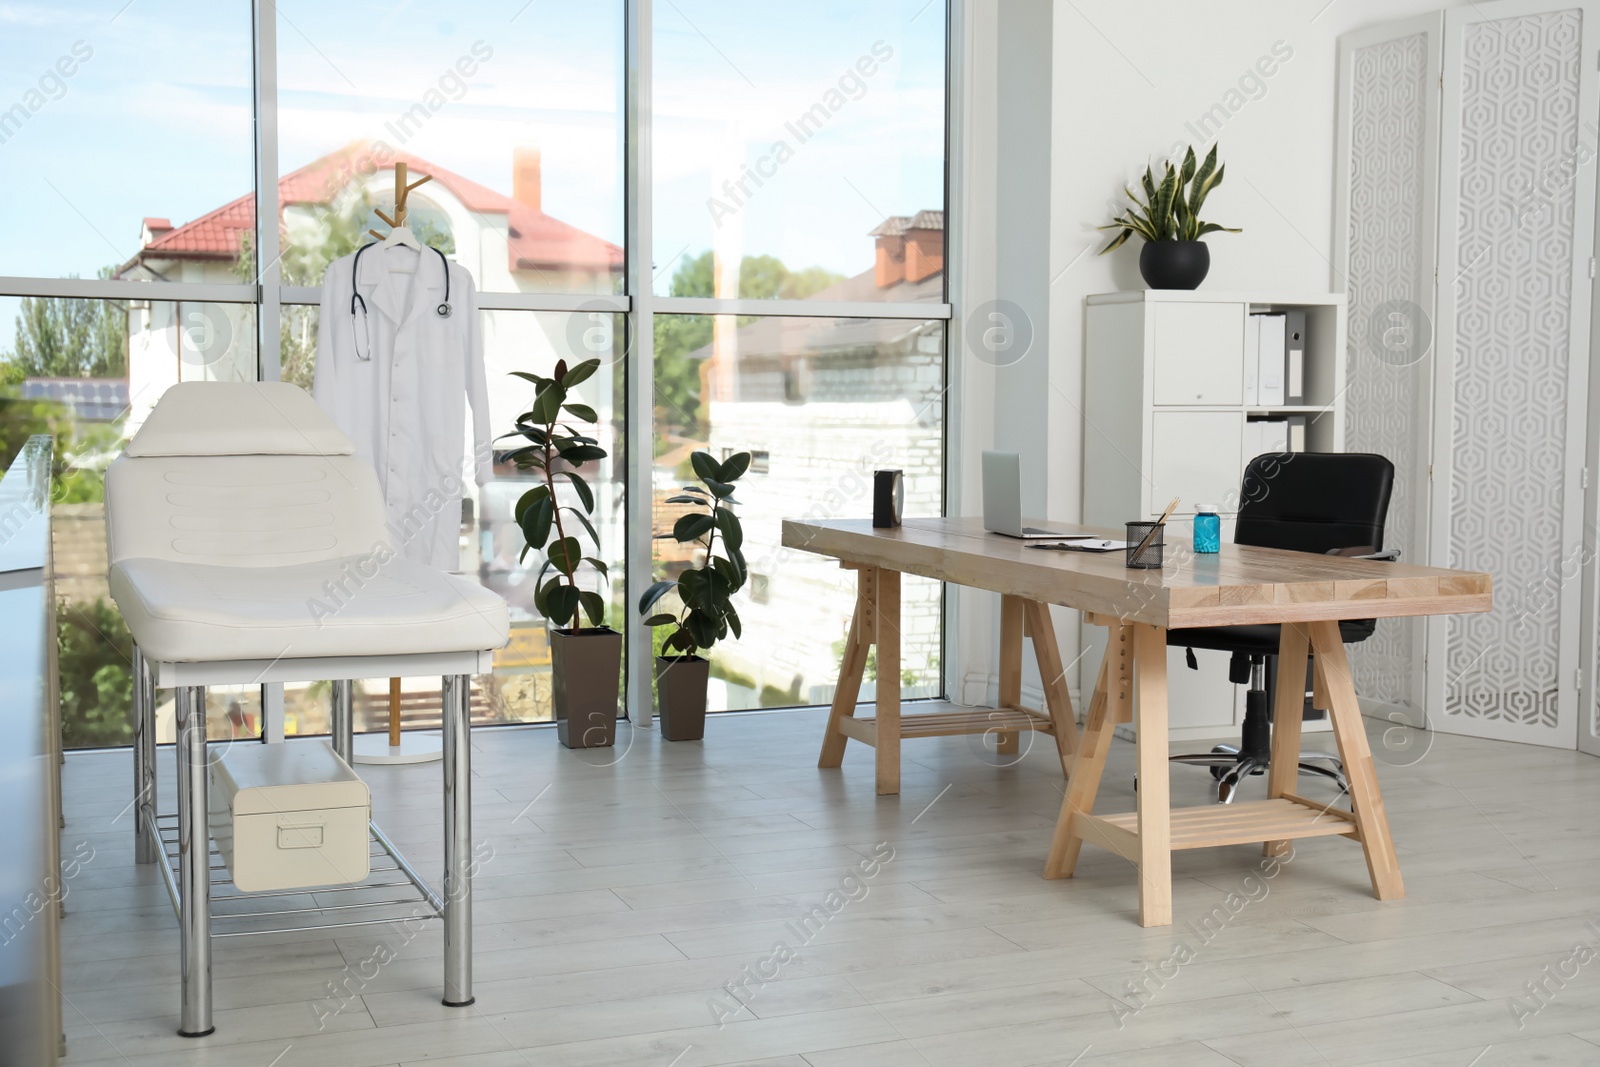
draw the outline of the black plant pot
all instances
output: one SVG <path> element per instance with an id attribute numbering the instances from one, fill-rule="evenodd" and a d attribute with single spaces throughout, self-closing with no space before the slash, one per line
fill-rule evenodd
<path id="1" fill-rule="evenodd" d="M 668 741 L 700 740 L 704 736 L 709 668 L 709 661 L 701 657 L 690 656 L 658 657 L 654 660 L 657 686 L 657 711 L 661 735 Z"/>
<path id="2" fill-rule="evenodd" d="M 1208 274 L 1210 263 L 1209 249 L 1203 241 L 1179 241 L 1165 240 L 1146 243 L 1141 251 L 1139 263 L 1142 276 L 1150 287 L 1155 289 L 1196 290 Z"/>
<path id="3" fill-rule="evenodd" d="M 622 634 L 607 627 L 562 630 L 553 628 L 549 631 L 552 667 L 552 696 L 560 743 L 569 748 L 611 747 L 615 739 L 621 668 Z"/>

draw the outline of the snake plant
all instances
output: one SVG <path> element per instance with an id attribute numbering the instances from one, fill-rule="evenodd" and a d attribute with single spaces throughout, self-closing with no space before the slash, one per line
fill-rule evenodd
<path id="1" fill-rule="evenodd" d="M 1225 167 L 1217 163 L 1217 146 L 1213 146 L 1203 162 L 1198 164 L 1193 146 L 1188 148 L 1180 168 L 1175 168 L 1170 161 L 1165 165 L 1164 175 L 1158 185 L 1152 168 L 1148 166 L 1141 182 L 1145 197 L 1141 199 L 1132 189 L 1124 189 L 1133 206 L 1115 217 L 1112 223 L 1098 228 L 1120 231 L 1100 253 L 1105 254 L 1120 246 L 1136 233 L 1148 242 L 1165 241 L 1194 241 L 1208 233 L 1219 231 L 1238 233 L 1242 230 L 1201 221 L 1199 213 L 1208 194 L 1222 183 Z"/>

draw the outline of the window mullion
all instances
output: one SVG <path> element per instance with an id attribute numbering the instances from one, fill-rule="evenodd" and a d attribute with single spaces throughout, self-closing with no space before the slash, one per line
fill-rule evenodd
<path id="1" fill-rule="evenodd" d="M 261 380 L 278 381 L 281 375 L 280 334 L 280 251 L 278 161 L 278 82 L 276 32 L 277 25 L 276 0 L 256 0 L 253 6 L 255 139 L 256 222 L 254 236 L 256 283 L 259 287 L 258 326 L 258 373 Z"/>
<path id="2" fill-rule="evenodd" d="M 624 121 L 627 284 L 631 300 L 627 353 L 627 456 L 626 573 L 623 627 L 627 649 L 626 708 L 634 726 L 649 726 L 653 715 L 652 685 L 653 661 L 651 630 L 642 626 L 632 608 L 653 580 L 652 497 L 654 374 L 652 264 L 652 98 L 653 0 L 627 0 L 626 93 Z"/>

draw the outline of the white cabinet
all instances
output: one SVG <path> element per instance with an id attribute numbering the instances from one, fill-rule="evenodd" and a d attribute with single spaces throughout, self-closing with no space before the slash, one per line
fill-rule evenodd
<path id="1" fill-rule="evenodd" d="M 1305 451 L 1342 451 L 1345 332 L 1343 295 L 1239 294 L 1149 290 L 1087 297 L 1085 363 L 1084 522 L 1108 526 L 1159 515 L 1173 496 L 1180 497 L 1179 516 L 1192 516 L 1196 502 L 1217 503 L 1225 516 L 1235 513 L 1244 464 L 1257 453 L 1248 424 L 1259 419 L 1299 419 L 1305 421 Z M 1304 312 L 1306 325 L 1303 373 L 1305 403 L 1258 406 L 1246 402 L 1246 360 L 1255 361 L 1247 328 L 1250 314 Z"/>
<path id="2" fill-rule="evenodd" d="M 1244 466 L 1259 451 L 1251 422 L 1261 419 L 1303 419 L 1306 451 L 1342 451 L 1345 349 L 1344 296 L 1329 294 L 1244 294 L 1151 290 L 1089 296 L 1085 316 L 1084 522 L 1117 528 L 1127 521 L 1157 517 L 1174 496 L 1181 502 L 1167 534 L 1169 559 L 1181 558 L 1191 542 L 1190 520 L 1198 503 L 1216 503 L 1221 511 L 1225 537 L 1231 537 Z M 1171 729 L 1175 740 L 1230 735 L 1242 713 L 1243 693 L 1227 681 L 1227 655 L 1197 651 L 1201 671 L 1186 670 L 1181 647 L 1170 651 Z M 1250 315 L 1292 312 L 1305 315 L 1303 403 L 1256 407 L 1246 396 L 1247 369 L 1259 356 L 1251 347 Z M 1085 626 L 1085 642 L 1094 649 L 1085 662 L 1095 666 L 1104 630 Z"/>

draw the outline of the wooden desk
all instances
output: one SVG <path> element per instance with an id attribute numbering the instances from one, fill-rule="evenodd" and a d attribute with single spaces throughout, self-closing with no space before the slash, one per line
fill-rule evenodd
<path id="1" fill-rule="evenodd" d="M 1375 896 L 1388 900 L 1405 894 L 1337 620 L 1486 612 L 1491 606 L 1491 579 L 1485 574 L 1225 544 L 1217 555 L 1198 556 L 1169 547 L 1165 570 L 1128 570 L 1121 553 L 1093 554 L 1037 550 L 1018 540 L 985 533 L 979 519 L 914 519 L 895 529 L 875 530 L 867 520 L 783 522 L 783 545 L 836 558 L 858 572 L 858 601 L 818 766 L 838 766 L 849 738 L 876 746 L 878 793 L 897 793 L 901 738 L 1031 728 L 1053 732 L 1070 779 L 1045 869 L 1046 878 L 1071 877 L 1083 841 L 1117 852 L 1138 866 L 1142 926 L 1171 924 L 1171 850 L 1261 841 L 1270 854 L 1282 853 L 1294 838 L 1330 835 L 1353 837 L 1363 848 Z M 1344 812 L 1296 794 L 1303 690 L 1298 671 L 1279 670 L 1267 801 L 1170 810 L 1168 780 L 1166 632 L 1171 627 L 1283 623 L 1279 658 L 1288 664 L 1312 655 L 1318 705 L 1329 711 L 1353 806 Z M 999 709 L 901 716 L 899 706 L 899 583 L 906 572 L 1002 594 L 1002 674 Z M 1111 631 L 1080 739 L 1075 739 L 1069 700 L 1047 606 L 1073 607 Z M 1135 722 L 1140 786 L 1136 813 L 1096 817 L 1092 811 L 1115 723 Z M 1049 706 L 1048 715 L 1019 705 L 1023 625 L 1031 629 Z M 853 717 L 868 647 L 877 646 L 878 681 L 876 719 Z M 1120 538 L 1118 531 L 1062 526 L 1068 531 Z"/>

